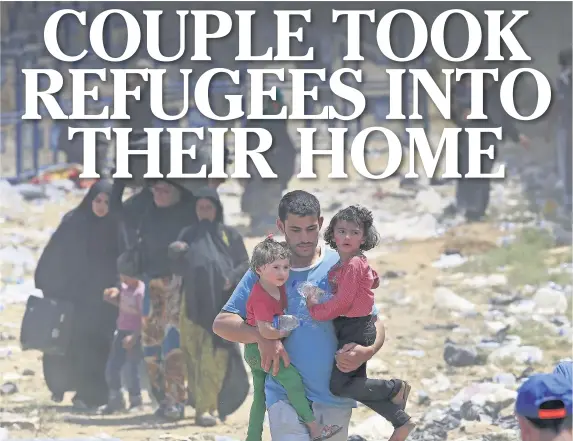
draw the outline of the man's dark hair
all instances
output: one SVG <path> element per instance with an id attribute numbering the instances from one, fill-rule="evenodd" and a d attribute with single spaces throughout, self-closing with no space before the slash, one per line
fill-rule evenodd
<path id="1" fill-rule="evenodd" d="M 312 194 L 302 190 L 294 190 L 284 195 L 279 203 L 278 214 L 279 219 L 284 223 L 289 213 L 300 217 L 311 216 L 315 216 L 320 217 L 321 212 L 319 200 Z"/>
<path id="2" fill-rule="evenodd" d="M 530 421 L 533 426 L 540 430 L 550 430 L 556 433 L 560 433 L 564 429 L 571 428 L 572 418 L 569 416 L 564 418 L 550 419 L 530 418 L 526 417 L 528 421 Z M 554 400 L 545 402 L 540 405 L 540 409 L 545 409 L 549 410 L 558 409 L 563 409 L 564 405 L 563 401 L 557 400 Z"/>
<path id="3" fill-rule="evenodd" d="M 324 235 L 324 240 L 332 249 L 336 249 L 336 244 L 334 238 L 334 229 L 338 221 L 344 221 L 351 222 L 359 226 L 363 231 L 364 243 L 359 247 L 363 251 L 367 251 L 372 249 L 378 245 L 380 238 L 378 233 L 374 225 L 373 216 L 371 211 L 365 207 L 357 205 L 353 205 L 339 211 L 331 220 Z"/>
<path id="4" fill-rule="evenodd" d="M 272 263 L 277 260 L 286 259 L 290 259 L 291 254 L 290 251 L 284 242 L 279 242 L 270 237 L 268 237 L 254 247 L 252 255 L 250 265 L 251 270 L 256 273 L 259 268 Z"/>

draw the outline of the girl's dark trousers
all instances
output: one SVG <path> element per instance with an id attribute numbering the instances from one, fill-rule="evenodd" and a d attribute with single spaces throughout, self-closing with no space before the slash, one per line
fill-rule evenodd
<path id="1" fill-rule="evenodd" d="M 331 392 L 335 395 L 356 400 L 370 408 L 392 423 L 395 428 L 403 425 L 410 420 L 410 416 L 398 405 L 390 400 L 399 393 L 402 384 L 401 380 L 391 380 L 371 379 L 367 377 L 367 367 L 365 362 L 357 370 L 346 373 L 342 372 L 337 368 L 335 363 L 331 376 L 330 387 Z M 338 341 L 338 350 L 348 343 L 354 343 L 367 347 L 372 345 L 376 339 L 375 316 L 370 315 L 363 317 L 338 317 L 333 321 Z"/>

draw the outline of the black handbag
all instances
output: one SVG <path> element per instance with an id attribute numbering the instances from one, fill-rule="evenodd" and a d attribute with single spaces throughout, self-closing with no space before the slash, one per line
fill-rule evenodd
<path id="1" fill-rule="evenodd" d="M 65 355 L 71 340 L 74 307 L 70 302 L 43 298 L 34 296 L 30 296 L 27 301 L 25 313 L 21 325 L 20 342 L 22 350 L 37 350 L 49 355 Z"/>

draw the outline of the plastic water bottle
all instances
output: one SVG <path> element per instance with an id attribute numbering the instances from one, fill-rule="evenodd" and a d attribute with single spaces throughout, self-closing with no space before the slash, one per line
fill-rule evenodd
<path id="1" fill-rule="evenodd" d="M 290 315 L 278 315 L 273 317 L 273 327 L 278 330 L 288 332 L 293 330 L 301 325 L 300 320 L 296 316 Z"/>

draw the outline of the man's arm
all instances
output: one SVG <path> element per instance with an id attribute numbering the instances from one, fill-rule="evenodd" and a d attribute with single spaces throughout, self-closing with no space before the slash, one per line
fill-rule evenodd
<path id="1" fill-rule="evenodd" d="M 262 337 L 257 328 L 250 326 L 237 314 L 224 311 L 221 311 L 214 320 L 213 327 L 213 332 L 220 337 L 229 341 L 246 344 L 257 342 L 261 356 L 261 368 L 267 372 L 270 372 L 272 367 L 272 375 L 277 376 L 280 366 L 280 359 L 282 359 L 285 367 L 289 367 L 290 361 L 288 355 L 283 346 L 281 340 L 269 340 Z"/>
<path id="2" fill-rule="evenodd" d="M 249 269 L 239 282 L 225 305 L 215 318 L 212 327 L 214 333 L 224 339 L 231 342 L 248 344 L 257 342 L 259 337 L 258 331 L 245 323 L 247 303 L 251 292 L 257 280 L 257 276 Z"/>
<path id="3" fill-rule="evenodd" d="M 272 369 L 273 376 L 277 376 L 280 366 L 280 359 L 282 359 L 286 368 L 290 363 L 288 356 L 280 340 L 267 340 L 262 337 L 257 329 L 246 324 L 244 320 L 246 316 L 246 305 L 251 292 L 258 278 L 252 270 L 248 270 L 236 287 L 233 293 L 222 310 L 216 317 L 212 326 L 213 332 L 220 337 L 228 341 L 247 344 L 257 342 L 261 356 L 261 365 L 262 369 L 268 372 Z"/>
<path id="4" fill-rule="evenodd" d="M 338 351 L 336 356 L 337 366 L 342 372 L 350 372 L 355 370 L 374 356 L 382 347 L 385 341 L 385 329 L 384 324 L 380 317 L 377 314 L 375 323 L 376 331 L 376 338 L 374 342 L 371 346 L 366 347 L 352 343 L 346 344 L 343 348 Z"/>
<path id="5" fill-rule="evenodd" d="M 237 314 L 224 311 L 221 311 L 216 317 L 213 324 L 213 332 L 220 337 L 228 341 L 245 344 L 258 343 L 261 337 L 259 331 L 254 327 L 247 325 L 241 317 Z"/>

